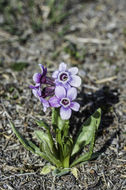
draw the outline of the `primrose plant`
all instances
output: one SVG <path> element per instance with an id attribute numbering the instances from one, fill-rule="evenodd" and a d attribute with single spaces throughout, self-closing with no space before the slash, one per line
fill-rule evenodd
<path id="1" fill-rule="evenodd" d="M 67 69 L 67 65 L 63 62 L 59 65 L 59 69 L 55 71 L 52 75 L 52 77 L 48 76 L 47 69 L 43 65 L 39 64 L 41 71 L 40 73 L 35 73 L 33 76 L 34 85 L 30 86 L 35 97 L 41 102 L 43 107 L 43 111 L 46 112 L 47 108 L 52 108 L 52 123 L 50 127 L 45 121 L 36 121 L 36 123 L 43 129 L 35 131 L 35 135 L 39 142 L 39 147 L 31 141 L 24 138 L 16 128 L 11 121 L 10 124 L 14 132 L 18 138 L 25 148 L 33 153 L 38 155 L 50 163 L 44 166 L 41 173 L 46 174 L 52 170 L 54 175 L 58 175 L 60 176 L 69 172 L 70 170 L 77 178 L 77 170 L 75 166 L 86 161 L 90 160 L 92 157 L 93 149 L 95 141 L 95 135 L 98 129 L 100 123 L 101 115 L 101 109 L 96 110 L 94 114 L 90 116 L 80 128 L 76 138 L 72 138 L 72 137 L 69 131 L 70 126 L 69 121 L 71 117 L 73 111 L 78 112 L 81 105 L 76 101 L 77 95 L 77 89 L 81 84 L 81 79 L 78 75 L 78 68 L 74 67 Z M 83 150 L 86 145 L 86 149 L 84 152 Z"/>

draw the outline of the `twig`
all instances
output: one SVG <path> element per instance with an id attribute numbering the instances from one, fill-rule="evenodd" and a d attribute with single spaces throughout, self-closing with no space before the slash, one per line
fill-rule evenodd
<path id="1" fill-rule="evenodd" d="M 114 77 L 110 77 L 99 80 L 95 81 L 96 84 L 100 84 L 112 81 L 112 80 L 117 79 L 117 76 L 112 76 Z"/>
<path id="2" fill-rule="evenodd" d="M 122 162 L 126 162 L 126 160 L 122 159 L 115 159 Z"/>
<path id="3" fill-rule="evenodd" d="M 104 171 L 102 171 L 102 175 L 106 186 L 107 188 L 107 182 L 105 176 Z"/>
<path id="4" fill-rule="evenodd" d="M 35 173 L 28 173 L 20 174 L 16 174 L 6 177 L 2 178 L 1 176 L 0 180 L 6 180 L 10 178 L 23 176 L 28 175 L 35 175 L 37 173 L 33 172 Z"/>
<path id="5" fill-rule="evenodd" d="M 6 136 L 8 135 L 3 135 L 7 138 L 9 138 L 7 140 L 4 147 L 3 148 L 4 151 L 8 145 L 9 142 L 13 135 L 12 133 L 9 137 Z"/>
<path id="6" fill-rule="evenodd" d="M 121 175 L 120 178 L 126 178 L 126 175 Z"/>
<path id="7" fill-rule="evenodd" d="M 84 83 L 83 87 L 88 89 L 97 90 L 98 90 L 98 88 L 94 86 L 86 85 Z"/>
<path id="8" fill-rule="evenodd" d="M 95 38 L 80 38 L 73 35 L 68 35 L 64 37 L 66 38 L 64 39 L 66 39 L 74 43 L 87 43 L 102 44 L 110 44 L 110 40 L 103 40 Z"/>

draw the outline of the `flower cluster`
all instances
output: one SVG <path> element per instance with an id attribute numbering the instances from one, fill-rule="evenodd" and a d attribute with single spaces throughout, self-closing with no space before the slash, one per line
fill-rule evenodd
<path id="1" fill-rule="evenodd" d="M 81 79 L 78 75 L 77 77 L 78 69 L 77 67 L 73 67 L 69 69 L 67 69 L 67 65 L 66 64 L 62 62 L 59 66 L 59 70 L 55 71 L 52 75 L 52 77 L 48 77 L 47 74 L 47 68 L 43 68 L 45 67 L 40 64 L 39 65 L 41 69 L 41 73 L 35 73 L 33 76 L 33 80 L 35 83 L 35 85 L 33 86 L 31 85 L 30 87 L 35 97 L 37 97 L 43 105 L 43 109 L 45 112 L 48 107 L 52 107 L 59 108 L 60 110 L 60 115 L 63 120 L 68 120 L 71 116 L 72 110 L 77 111 L 79 110 L 80 106 L 77 102 L 73 101 L 76 99 L 77 95 L 77 91 L 76 87 L 79 87 L 81 84 Z"/>

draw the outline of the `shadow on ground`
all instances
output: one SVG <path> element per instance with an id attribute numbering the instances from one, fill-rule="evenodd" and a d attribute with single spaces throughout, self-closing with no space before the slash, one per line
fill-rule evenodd
<path id="1" fill-rule="evenodd" d="M 103 135 L 104 131 L 104 129 L 109 128 L 109 126 L 113 124 L 114 120 L 114 115 L 112 110 L 113 106 L 119 102 L 119 94 L 118 89 L 110 89 L 109 86 L 104 86 L 104 87 L 97 91 L 93 93 L 89 94 L 84 93 L 84 87 L 82 90 L 79 95 L 80 102 L 79 102 L 82 108 L 82 111 L 77 113 L 74 112 L 73 116 L 72 117 L 70 127 L 71 125 L 70 132 L 71 132 L 73 136 L 73 140 L 77 139 L 76 138 L 76 135 L 79 131 L 80 128 L 86 119 L 91 115 L 100 107 L 102 110 L 102 116 L 100 126 L 97 135 L 96 139 Z M 99 148 L 101 149 L 95 153 L 92 158 L 95 158 L 103 152 L 105 152 L 108 147 L 110 146 L 112 141 L 116 136 L 119 132 L 120 131 L 115 131 L 110 137 L 104 144 L 103 147 Z"/>

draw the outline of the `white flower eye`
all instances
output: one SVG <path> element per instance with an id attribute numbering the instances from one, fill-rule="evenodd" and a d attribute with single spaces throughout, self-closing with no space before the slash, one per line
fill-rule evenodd
<path id="1" fill-rule="evenodd" d="M 69 81 L 69 76 L 67 72 L 60 72 L 58 76 L 59 83 L 60 82 L 65 83 Z"/>

